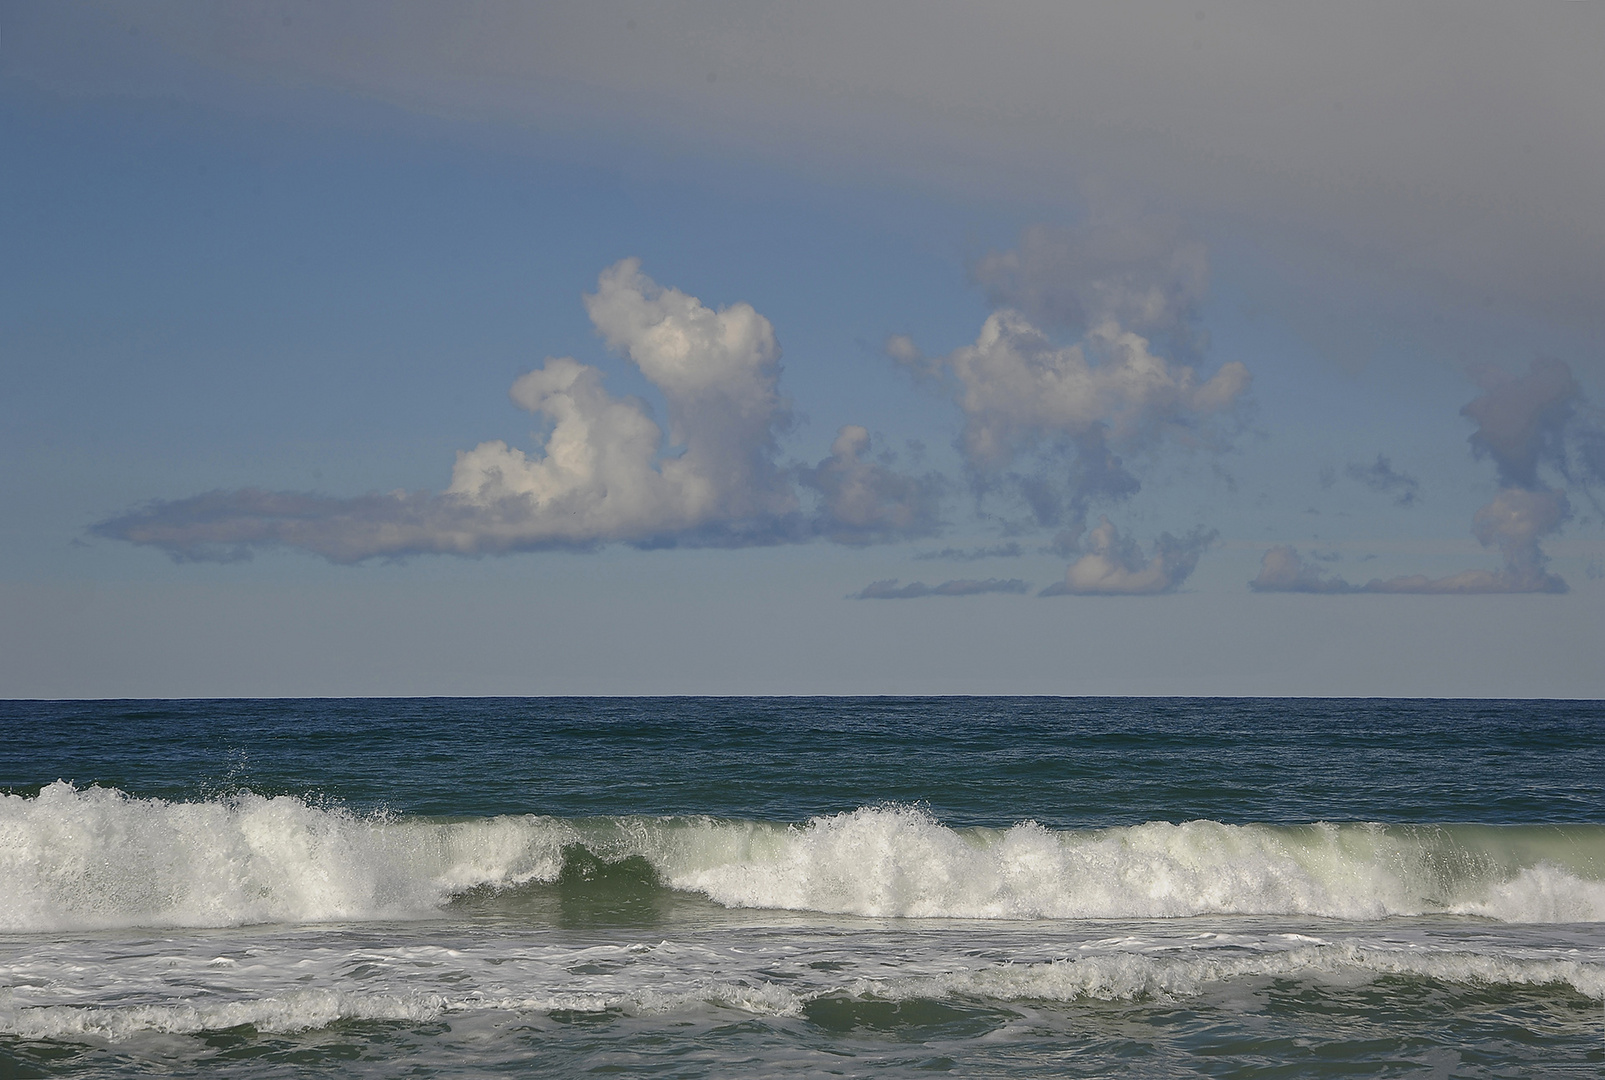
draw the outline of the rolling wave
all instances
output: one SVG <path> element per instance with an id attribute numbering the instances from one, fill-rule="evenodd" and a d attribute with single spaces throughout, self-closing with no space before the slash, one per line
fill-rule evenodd
<path id="1" fill-rule="evenodd" d="M 1472 915 L 1508 922 L 1605 922 L 1605 826 L 1230 825 L 1207 820 L 1057 832 L 1028 821 L 1006 829 L 948 828 L 917 807 L 887 805 L 816 818 L 802 825 L 695 818 L 505 816 L 462 821 L 359 814 L 293 797 L 249 794 L 202 802 L 173 802 L 57 782 L 33 797 L 0 797 L 0 930 L 22 933 L 135 926 L 199 927 L 425 917 L 469 891 L 582 881 L 600 888 L 663 888 L 699 894 L 728 907 L 791 909 L 843 915 L 977 919 L 1160 918 L 1215 914 L 1301 915 L 1356 920 L 1438 913 Z"/>

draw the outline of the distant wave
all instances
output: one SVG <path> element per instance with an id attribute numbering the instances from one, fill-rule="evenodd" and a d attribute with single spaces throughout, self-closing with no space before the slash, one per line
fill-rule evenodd
<path id="1" fill-rule="evenodd" d="M 1363 920 L 1431 913 L 1465 914 L 1509 922 L 1605 922 L 1605 826 L 1231 825 L 1207 821 L 1057 832 L 1029 822 L 1005 829 L 949 829 L 918 808 L 888 804 L 815 819 L 802 825 L 710 819 L 498 817 L 464 821 L 359 814 L 287 796 L 240 795 L 206 802 L 170 802 L 56 782 L 33 797 L 0 797 L 0 931 L 35 932 L 134 926 L 199 927 L 429 916 L 464 893 L 585 879 L 597 887 L 664 888 L 701 894 L 722 905 L 858 915 L 972 919 L 1157 918 L 1213 914 L 1288 914 Z"/>

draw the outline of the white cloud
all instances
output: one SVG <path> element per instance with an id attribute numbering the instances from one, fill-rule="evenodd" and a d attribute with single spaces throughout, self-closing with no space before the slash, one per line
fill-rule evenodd
<path id="1" fill-rule="evenodd" d="M 984 322 L 974 343 L 942 356 L 925 356 L 907 335 L 888 338 L 886 353 L 922 378 L 946 385 L 965 416 L 960 446 L 977 490 L 1011 487 L 1026 502 L 1040 527 L 1065 525 L 1072 538 L 1084 530 L 1090 503 L 1123 501 L 1141 488 L 1125 459 L 1173 445 L 1197 446 L 1219 444 L 1228 426 L 1222 423 L 1245 399 L 1251 376 L 1242 362 L 1228 362 L 1207 379 L 1174 354 L 1194 354 L 1199 341 L 1193 325 L 1209 279 L 1204 246 L 1182 235 L 1174 223 L 1123 207 L 1110 210 L 1105 199 L 1088 222 L 1073 230 L 1028 227 L 1015 249 L 983 255 L 970 270 L 998 307 Z M 1060 345 L 1047 332 L 1054 327 L 1076 331 L 1075 340 Z M 1023 459 L 1033 459 L 1023 475 L 1005 475 Z"/>
<path id="2" fill-rule="evenodd" d="M 941 479 L 908 477 L 859 457 L 868 450 L 869 433 L 858 426 L 843 427 L 826 462 L 800 472 L 821 505 L 810 514 L 801 503 L 789 469 L 778 462 L 777 434 L 789 421 L 788 406 L 778 391 L 780 349 L 770 322 L 744 302 L 716 311 L 677 289 L 662 287 L 641 273 L 638 259 L 626 259 L 602 272 L 596 292 L 585 297 L 588 314 L 607 344 L 633 362 L 662 393 L 668 410 L 670 453 L 662 430 L 641 402 L 610 395 L 598 369 L 569 358 L 554 358 L 516 380 L 510 393 L 515 403 L 550 422 L 550 434 L 533 454 L 494 439 L 459 453 L 447 490 L 341 499 L 295 493 L 220 492 L 152 505 L 94 527 L 100 535 L 156 546 L 181 559 L 238 559 L 265 545 L 298 547 L 340 562 L 427 552 L 473 555 L 558 546 L 586 547 L 604 543 L 738 545 L 799 541 L 822 535 L 851 544 L 933 534 L 937 526 Z"/>
<path id="3" fill-rule="evenodd" d="M 996 470 L 1020 453 L 1054 436 L 1095 439 L 1117 449 L 1142 447 L 1168 436 L 1188 439 L 1201 420 L 1228 410 L 1246 390 L 1250 377 L 1244 364 L 1228 363 L 1211 379 L 1201 381 L 1191 367 L 1174 364 L 1154 354 L 1146 339 L 1111 322 L 1100 323 L 1082 342 L 1058 348 L 1020 313 L 1006 309 L 990 315 L 974 345 L 958 349 L 942 361 L 960 383 L 959 403 L 967 419 L 962 443 L 971 462 L 981 470 Z"/>
<path id="4" fill-rule="evenodd" d="M 528 509 L 513 526 L 517 541 L 574 540 L 633 540 L 691 530 L 710 523 L 779 517 L 798 510 L 796 498 L 775 462 L 775 428 L 785 420 L 785 407 L 777 392 L 779 348 L 771 324 L 746 303 L 715 312 L 684 292 L 661 287 L 640 272 L 639 260 L 629 258 L 602 272 L 597 292 L 586 297 L 587 312 L 608 345 L 628 358 L 663 392 L 669 410 L 671 439 L 685 449 L 678 456 L 659 460 L 664 434 L 639 403 L 615 398 L 602 387 L 600 371 L 567 358 L 553 360 L 516 381 L 510 394 L 518 405 L 548 418 L 554 425 L 541 454 L 533 459 L 497 440 L 459 454 L 448 493 L 484 507 L 522 498 Z"/>
<path id="5" fill-rule="evenodd" d="M 1078 230 L 1027 229 L 1016 251 L 990 253 L 972 266 L 972 277 L 1005 306 L 987 317 L 975 342 L 943 356 L 925 356 L 909 336 L 891 336 L 884 347 L 889 356 L 924 379 L 947 385 L 965 417 L 960 445 L 974 488 L 980 496 L 1002 488 L 1020 497 L 1039 527 L 1059 527 L 1054 550 L 1081 555 L 1056 591 L 1084 593 L 1145 593 L 1172 590 L 1190 573 L 1204 545 L 1164 536 L 1153 560 L 1142 560 L 1107 520 L 1082 541 L 1091 507 L 1127 500 L 1142 487 L 1126 459 L 1159 452 L 1168 446 L 1211 447 L 1221 444 L 1252 380 L 1246 365 L 1230 361 L 1208 378 L 1164 353 L 1195 350 L 1195 310 L 1208 283 L 1204 248 L 1149 216 L 1104 214 Z M 1042 323 L 1085 331 L 1070 344 L 1055 343 Z M 1131 327 L 1159 335 L 1169 350 Z"/>

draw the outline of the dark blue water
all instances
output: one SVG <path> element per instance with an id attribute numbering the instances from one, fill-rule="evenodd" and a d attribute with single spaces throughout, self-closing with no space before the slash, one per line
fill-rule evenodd
<path id="1" fill-rule="evenodd" d="M 794 821 L 888 801 L 922 804 L 947 824 L 1006 826 L 1026 818 L 1059 828 L 1207 818 L 1225 822 L 1605 822 L 1605 704 L 1583 701 L 937 698 L 659 698 L 655 699 L 508 699 L 0 702 L 0 790 L 29 795 L 58 778 L 167 799 L 197 799 L 237 789 L 324 797 L 351 806 L 432 815 L 551 814 L 689 814 Z"/>

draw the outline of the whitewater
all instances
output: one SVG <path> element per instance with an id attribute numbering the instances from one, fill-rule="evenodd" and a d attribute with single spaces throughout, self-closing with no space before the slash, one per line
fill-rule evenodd
<path id="1" fill-rule="evenodd" d="M 475 1074 L 508 1071 L 745 1076 L 785 1069 L 805 1075 L 1026 1074 L 1182 1076 L 1293 1067 L 1302 1074 L 1598 1075 L 1605 1058 L 1605 737 L 1595 703 L 1335 703 L 956 700 L 659 700 L 655 701 L 10 703 L 0 768 L 0 1070 L 12 1075 Z"/>
<path id="2" fill-rule="evenodd" d="M 731 908 L 772 908 L 867 916 L 976 919 L 1101 919 L 1172 918 L 1213 914 L 1302 915 L 1354 920 L 1437 913 L 1476 915 L 1505 922 L 1605 922 L 1605 881 L 1587 876 L 1605 865 L 1605 827 L 1330 824 L 1283 826 L 1159 822 L 1095 830 L 1055 831 L 1029 821 L 1006 829 L 946 828 L 922 808 L 894 805 L 860 809 L 795 824 L 691 818 L 560 819 L 525 815 L 445 822 L 320 807 L 293 796 L 263 797 L 249 792 L 198 804 L 134 798 L 119 791 L 55 782 L 31 798 L 6 794 L 0 804 L 0 931 L 34 932 L 123 927 L 229 927 L 256 923 L 426 918 L 470 890 L 556 883 L 576 863 L 590 862 L 599 875 L 636 861 L 656 886 L 696 894 Z"/>

